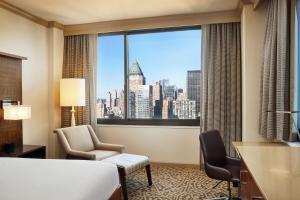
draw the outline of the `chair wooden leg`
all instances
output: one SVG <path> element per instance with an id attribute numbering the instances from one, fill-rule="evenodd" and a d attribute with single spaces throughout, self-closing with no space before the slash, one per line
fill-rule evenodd
<path id="1" fill-rule="evenodd" d="M 128 196 L 126 182 L 126 175 L 125 168 L 120 166 L 118 166 L 118 170 L 120 182 L 121 183 L 122 191 L 124 199 L 124 200 L 128 200 Z"/>
<path id="2" fill-rule="evenodd" d="M 149 187 L 150 186 L 152 185 L 152 180 L 151 171 L 150 164 L 146 166 L 146 170 Z"/>

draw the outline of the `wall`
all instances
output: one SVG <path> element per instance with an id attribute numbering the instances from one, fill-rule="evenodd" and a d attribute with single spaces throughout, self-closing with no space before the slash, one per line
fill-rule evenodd
<path id="1" fill-rule="evenodd" d="M 25 144 L 40 144 L 47 145 L 48 140 L 47 136 L 48 130 L 48 55 L 47 57 L 48 47 L 47 28 L 37 24 L 5 10 L 0 7 L 0 25 L 1 29 L 0 34 L 0 51 L 27 57 L 29 59 L 23 62 L 22 74 L 23 84 L 23 104 L 32 105 L 32 119 L 23 121 L 23 140 Z"/>
<path id="2" fill-rule="evenodd" d="M 60 146 L 58 143 L 56 136 L 53 132 L 54 129 L 61 127 L 61 111 L 59 99 L 59 92 L 60 80 L 62 77 L 62 73 L 63 51 L 63 46 L 64 40 L 63 31 L 56 28 L 48 28 L 48 54 L 49 58 L 48 81 L 49 86 L 48 91 L 48 96 L 49 100 L 48 105 L 49 113 L 48 111 L 49 121 L 49 158 L 58 158 L 60 154 Z"/>
<path id="3" fill-rule="evenodd" d="M 243 112 L 242 116 L 243 128 L 242 130 L 243 134 L 243 141 L 262 141 L 263 139 L 258 133 L 259 114 L 260 104 L 260 86 L 261 68 L 263 52 L 263 43 L 266 24 L 266 6 L 263 2 L 258 8 L 255 12 L 252 5 L 245 5 L 242 12 L 241 21 L 242 43 L 242 108 Z"/>
<path id="4" fill-rule="evenodd" d="M 1 8 L 0 9 L 0 25 L 1 29 L 0 34 L 0 51 L 27 57 L 29 59 L 23 62 L 22 72 L 23 86 L 23 104 L 32 105 L 32 118 L 29 120 L 24 120 L 23 125 L 23 138 L 24 144 L 31 144 L 44 145 L 48 146 L 49 128 L 49 101 L 49 92 L 53 88 L 48 89 L 49 69 L 49 50 L 49 34 L 51 34 L 47 28 L 10 12 Z M 52 64 L 55 66 L 59 65 L 57 62 Z M 55 60 L 58 57 L 54 55 Z"/>
<path id="5" fill-rule="evenodd" d="M 199 141 L 198 136 L 200 132 L 199 126 L 195 128 L 189 127 L 172 127 L 134 126 L 119 126 L 103 125 L 98 127 L 97 135 L 98 135 L 101 141 L 111 143 L 122 144 L 126 145 L 126 152 L 137 154 L 148 155 L 152 162 L 174 163 L 193 164 L 199 164 Z"/>

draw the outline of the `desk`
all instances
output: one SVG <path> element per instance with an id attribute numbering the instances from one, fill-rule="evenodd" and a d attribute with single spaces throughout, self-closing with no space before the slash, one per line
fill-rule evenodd
<path id="1" fill-rule="evenodd" d="M 252 196 L 263 196 L 267 200 L 300 200 L 300 148 L 290 147 L 281 143 L 254 143 L 234 142 L 233 144 L 242 160 L 241 173 L 241 197 L 244 199 L 251 199 Z"/>

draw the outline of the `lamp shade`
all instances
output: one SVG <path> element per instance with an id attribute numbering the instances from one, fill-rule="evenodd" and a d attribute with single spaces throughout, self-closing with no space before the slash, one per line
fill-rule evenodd
<path id="1" fill-rule="evenodd" d="M 4 110 L 4 120 L 17 120 L 30 119 L 31 117 L 31 108 L 30 106 L 20 105 L 13 105 L 11 106 L 7 106 L 3 108 Z"/>
<path id="2" fill-rule="evenodd" d="M 61 79 L 60 82 L 60 105 L 63 106 L 85 106 L 85 79 L 70 78 L 67 79 Z"/>

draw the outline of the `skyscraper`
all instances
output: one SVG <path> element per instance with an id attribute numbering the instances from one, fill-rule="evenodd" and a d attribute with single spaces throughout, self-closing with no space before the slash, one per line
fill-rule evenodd
<path id="1" fill-rule="evenodd" d="M 105 99 L 97 99 L 96 109 L 97 113 L 96 111 L 97 118 L 104 118 L 104 116 L 106 112 L 106 110 Z"/>
<path id="2" fill-rule="evenodd" d="M 138 109 L 137 102 L 137 93 L 139 85 L 145 85 L 145 78 L 143 73 L 140 67 L 138 62 L 137 61 L 133 63 L 129 69 L 129 104 L 130 108 L 128 111 L 128 116 L 134 118 L 135 115 L 136 117 L 137 107 Z M 132 97 L 135 97 L 133 100 Z M 134 106 L 132 105 L 133 103 L 134 105 Z"/>
<path id="3" fill-rule="evenodd" d="M 201 71 L 199 70 L 189 70 L 191 71 L 187 71 L 187 79 L 186 77 L 187 85 L 187 98 L 190 100 L 194 100 L 196 105 L 196 115 L 197 117 L 200 116 L 200 85 Z"/>
<path id="4" fill-rule="evenodd" d="M 163 99 L 163 103 L 162 118 L 165 119 L 169 119 L 173 118 L 173 98 L 171 97 L 167 97 L 164 101 Z"/>
<path id="5" fill-rule="evenodd" d="M 125 99 L 124 90 L 121 90 L 119 98 L 119 106 L 121 110 L 122 114 L 122 118 L 124 118 L 125 109 L 124 105 Z"/>
<path id="6" fill-rule="evenodd" d="M 169 80 L 167 79 L 161 79 L 163 80 L 159 80 L 159 83 L 162 87 L 162 91 L 163 99 L 165 99 L 165 90 L 166 86 L 169 86 Z"/>
<path id="7" fill-rule="evenodd" d="M 156 82 L 152 84 L 153 90 L 153 106 L 154 114 L 154 118 L 156 118 L 160 119 L 162 116 L 162 88 L 160 84 L 158 83 L 160 82 Z"/>
<path id="8" fill-rule="evenodd" d="M 166 86 L 164 90 L 164 99 L 167 99 L 169 97 L 173 98 L 173 100 L 176 100 L 177 96 L 176 86 L 174 85 L 168 85 L 170 86 Z"/>
<path id="9" fill-rule="evenodd" d="M 138 90 L 138 86 L 141 85 L 145 85 L 145 78 L 143 73 L 140 67 L 138 62 L 137 61 L 133 63 L 129 69 L 129 91 L 130 91 L 136 92 Z"/>
<path id="10" fill-rule="evenodd" d="M 112 99 L 111 92 L 107 92 L 106 97 L 106 108 L 108 108 L 108 109 L 112 107 Z"/>
<path id="11" fill-rule="evenodd" d="M 152 86 L 150 85 L 138 85 L 138 89 L 136 92 L 136 114 L 136 118 L 142 119 L 146 118 L 152 118 L 153 116 L 153 93 Z"/>
<path id="12" fill-rule="evenodd" d="M 111 107 L 113 107 L 117 106 L 117 90 L 113 90 L 111 93 L 111 105 L 112 103 Z"/>
<path id="13" fill-rule="evenodd" d="M 135 93 L 132 91 L 130 91 L 128 95 L 128 118 L 135 118 L 135 113 L 136 109 L 135 108 L 136 104 L 135 101 L 136 103 Z"/>

